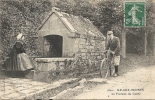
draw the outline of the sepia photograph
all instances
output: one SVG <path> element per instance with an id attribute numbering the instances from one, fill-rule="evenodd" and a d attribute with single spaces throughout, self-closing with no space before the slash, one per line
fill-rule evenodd
<path id="1" fill-rule="evenodd" d="M 10 100 L 19 99 L 24 100 L 28 99 L 32 100 L 37 99 L 104 99 L 140 99 L 155 100 L 155 0 L 0 0 L 0 100 Z"/>

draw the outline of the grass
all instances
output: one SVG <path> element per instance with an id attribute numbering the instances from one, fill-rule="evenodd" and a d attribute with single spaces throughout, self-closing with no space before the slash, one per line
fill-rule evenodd
<path id="1" fill-rule="evenodd" d="M 130 70 L 141 67 L 149 67 L 155 65 L 155 60 L 154 62 L 155 58 L 154 56 L 146 56 L 142 55 L 140 56 L 138 55 L 128 54 L 126 58 L 124 60 L 122 57 L 121 62 L 119 68 L 120 73 L 123 73 L 128 71 L 129 70 Z"/>

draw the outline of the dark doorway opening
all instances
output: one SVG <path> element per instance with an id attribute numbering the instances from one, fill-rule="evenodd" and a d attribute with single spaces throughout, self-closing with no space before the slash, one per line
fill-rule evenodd
<path id="1" fill-rule="evenodd" d="M 48 36 L 44 36 L 44 41 L 45 39 L 44 44 L 44 57 L 50 57 L 48 58 L 55 57 L 62 57 L 62 51 L 63 41 L 63 37 L 58 35 L 46 35 Z"/>
<path id="2" fill-rule="evenodd" d="M 134 54 L 143 55 L 144 51 L 144 37 L 143 39 L 142 35 L 141 35 L 127 34 L 126 37 L 126 52 L 129 54 Z"/>

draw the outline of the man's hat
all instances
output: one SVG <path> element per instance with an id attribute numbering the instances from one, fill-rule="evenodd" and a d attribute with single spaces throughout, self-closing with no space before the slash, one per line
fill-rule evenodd
<path id="1" fill-rule="evenodd" d="M 113 34 L 113 31 L 108 31 L 107 34 L 109 35 Z"/>

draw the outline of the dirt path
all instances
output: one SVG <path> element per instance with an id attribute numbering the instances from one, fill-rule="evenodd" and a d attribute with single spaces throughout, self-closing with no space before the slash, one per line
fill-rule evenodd
<path id="1" fill-rule="evenodd" d="M 124 99 L 155 99 L 155 66 L 151 66 L 147 67 L 140 67 L 124 74 L 118 77 L 114 78 L 114 77 L 107 80 L 107 84 L 101 84 L 95 87 L 90 90 L 86 91 L 79 95 L 74 97 L 74 99 L 119 99 L 123 98 Z"/>

